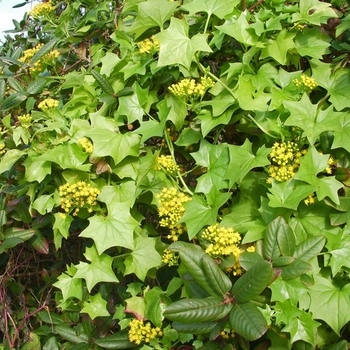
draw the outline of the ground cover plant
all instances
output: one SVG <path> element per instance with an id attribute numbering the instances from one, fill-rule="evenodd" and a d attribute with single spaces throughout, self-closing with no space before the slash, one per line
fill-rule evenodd
<path id="1" fill-rule="evenodd" d="M 0 144 L 0 328 L 2 349 L 143 349 L 228 349 L 310 349 L 347 350 L 350 340 L 350 227 L 349 155 L 350 149 L 350 84 L 349 65 L 350 51 L 348 3 L 340 1 L 224 0 L 136 0 L 114 1 L 92 0 L 38 2 L 13 29 L 0 46 L 0 105 L 1 121 Z"/>

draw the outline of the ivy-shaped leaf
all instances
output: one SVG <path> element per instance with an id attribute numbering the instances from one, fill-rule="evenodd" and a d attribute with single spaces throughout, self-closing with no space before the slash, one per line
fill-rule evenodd
<path id="1" fill-rule="evenodd" d="M 90 293 L 95 285 L 100 282 L 118 282 L 118 280 L 114 273 L 112 269 L 113 258 L 106 254 L 99 254 L 94 244 L 91 248 L 86 248 L 86 251 L 84 255 L 91 263 L 81 262 L 75 266 L 77 271 L 73 277 L 85 279 L 87 288 Z"/>
<path id="2" fill-rule="evenodd" d="M 194 56 L 197 51 L 210 52 L 212 51 L 207 42 L 207 34 L 197 34 L 190 38 L 189 39 L 188 33 L 189 27 L 185 19 L 180 19 L 172 17 L 168 28 L 155 36 L 160 41 L 160 49 L 158 63 L 158 67 L 161 67 L 176 64 L 180 64 L 189 69 Z"/>
<path id="3" fill-rule="evenodd" d="M 97 293 L 97 294 L 89 296 L 88 300 L 84 301 L 83 307 L 80 312 L 83 313 L 87 313 L 93 321 L 96 317 L 106 316 L 106 317 L 110 316 L 109 312 L 107 310 L 107 301 L 103 299 L 100 293 Z"/>

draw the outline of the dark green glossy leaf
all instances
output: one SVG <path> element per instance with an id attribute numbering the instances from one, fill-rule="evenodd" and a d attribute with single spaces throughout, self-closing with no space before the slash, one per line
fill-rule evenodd
<path id="1" fill-rule="evenodd" d="M 47 80 L 44 78 L 38 78 L 34 80 L 28 85 L 26 92 L 32 95 L 40 93 L 43 90 L 47 83 Z"/>
<path id="2" fill-rule="evenodd" d="M 111 335 L 98 339 L 95 340 L 95 343 L 102 348 L 107 349 L 120 349 L 135 348 L 135 343 L 131 343 L 128 338 L 128 333 L 126 332 L 119 332 L 112 335 Z"/>
<path id="3" fill-rule="evenodd" d="M 164 312 L 164 317 L 168 318 L 168 319 L 182 323 L 192 323 L 190 324 L 201 322 L 216 321 L 224 318 L 230 311 L 233 305 L 229 304 L 224 304 L 223 299 L 216 297 L 207 297 L 209 298 L 197 299 L 185 299 L 177 301 L 169 305 Z"/>
<path id="4" fill-rule="evenodd" d="M 192 324 L 187 323 L 173 322 L 172 327 L 178 331 L 178 332 L 187 333 L 203 334 L 208 333 L 214 328 L 217 323 L 218 322 L 210 322 L 190 323 Z"/>
<path id="5" fill-rule="evenodd" d="M 234 285 L 231 292 L 232 292 L 234 299 L 236 303 L 245 303 L 258 296 L 267 286 L 270 282 L 272 277 L 272 268 L 270 262 L 265 261 L 258 262 L 242 276 L 240 277 Z"/>
<path id="6" fill-rule="evenodd" d="M 299 259 L 295 259 L 294 261 L 289 264 L 285 266 L 281 267 L 282 273 L 281 275 L 284 280 L 290 280 L 297 277 L 309 272 L 312 270 L 312 266 L 308 263 L 304 261 Z"/>
<path id="7" fill-rule="evenodd" d="M 315 237 L 310 237 L 305 240 L 302 242 L 297 246 L 293 255 L 294 257 L 304 261 L 308 261 L 315 257 L 322 249 L 324 246 L 326 242 L 326 240 L 324 236 L 313 236 Z"/>
<path id="8" fill-rule="evenodd" d="M 235 331 L 237 333 L 248 340 L 252 341 L 258 339 L 267 331 L 268 327 L 267 322 L 265 318 L 255 305 L 248 303 L 242 304 L 236 304 L 233 308 L 230 313 L 230 322 L 232 327 Z"/>
<path id="9" fill-rule="evenodd" d="M 18 92 L 20 93 L 15 93 L 11 95 L 4 100 L 1 105 L 1 110 L 5 111 L 13 108 L 18 106 L 24 101 L 27 99 L 27 95 L 26 93 Z"/>
<path id="10" fill-rule="evenodd" d="M 113 95 L 114 93 L 114 91 L 112 87 L 105 77 L 96 71 L 95 70 L 91 70 L 91 73 L 92 75 L 95 79 L 98 84 L 101 88 L 103 92 L 107 93 L 109 95 Z"/>
<path id="11" fill-rule="evenodd" d="M 39 60 L 45 55 L 51 51 L 56 45 L 57 44 L 57 40 L 56 38 L 51 40 L 47 43 L 38 51 L 34 54 L 30 62 L 30 64 L 33 64 Z"/>

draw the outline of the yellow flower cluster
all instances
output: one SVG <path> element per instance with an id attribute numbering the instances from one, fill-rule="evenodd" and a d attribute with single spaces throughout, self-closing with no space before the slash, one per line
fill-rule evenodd
<path id="1" fill-rule="evenodd" d="M 6 152 L 5 148 L 5 144 L 1 142 L 0 145 L 0 155 L 4 154 Z"/>
<path id="2" fill-rule="evenodd" d="M 79 144 L 83 149 L 86 153 L 91 154 L 92 154 L 93 150 L 93 145 L 91 141 L 87 138 L 85 137 L 78 141 Z"/>
<path id="3" fill-rule="evenodd" d="M 315 195 L 314 193 L 310 195 L 309 195 L 307 199 L 304 200 L 304 202 L 307 206 L 310 205 L 314 204 L 315 202 Z"/>
<path id="4" fill-rule="evenodd" d="M 43 16 L 47 16 L 51 14 L 55 11 L 55 6 L 50 3 L 52 2 L 43 2 L 45 3 L 40 3 L 34 6 L 32 10 L 28 12 L 28 15 L 32 16 L 33 18 L 37 18 Z"/>
<path id="5" fill-rule="evenodd" d="M 158 51 L 159 51 L 160 45 L 159 41 L 153 36 L 151 37 L 146 39 L 138 43 L 137 44 L 140 53 L 143 54 L 153 54 Z"/>
<path id="6" fill-rule="evenodd" d="M 175 253 L 175 252 L 170 251 L 169 249 L 165 249 L 162 256 L 162 262 L 167 265 L 170 266 L 178 265 L 178 257 Z"/>
<path id="7" fill-rule="evenodd" d="M 176 163 L 171 155 L 162 155 L 158 157 L 157 160 L 156 167 L 155 165 L 156 170 L 161 170 L 163 169 L 168 173 L 173 176 L 177 174 L 177 173 L 180 169 L 178 165 Z"/>
<path id="8" fill-rule="evenodd" d="M 235 331 L 231 329 L 232 330 L 226 329 L 224 329 L 224 330 L 220 332 L 221 337 L 225 339 L 234 338 L 235 336 Z"/>
<path id="9" fill-rule="evenodd" d="M 32 121 L 32 118 L 30 114 L 26 114 L 24 115 L 18 116 L 18 121 L 20 122 L 21 126 L 28 129 L 31 125 Z"/>
<path id="10" fill-rule="evenodd" d="M 306 27 L 307 27 L 306 24 L 296 23 L 294 23 L 293 28 L 301 32 L 303 32 Z"/>
<path id="11" fill-rule="evenodd" d="M 242 251 L 238 246 L 241 242 L 241 238 L 240 234 L 233 229 L 228 227 L 220 227 L 218 223 L 214 225 L 210 226 L 202 233 L 202 237 L 209 242 L 209 244 L 206 249 L 206 253 L 214 257 L 219 256 L 225 256 L 234 255 L 237 261 Z"/>
<path id="12" fill-rule="evenodd" d="M 147 322 L 145 325 L 143 320 L 141 320 L 133 319 L 129 324 L 130 328 L 128 333 L 129 341 L 132 342 L 136 343 L 138 345 L 142 342 L 146 342 L 147 344 L 151 340 L 157 337 L 161 337 L 163 334 L 162 330 L 158 327 L 152 327 L 150 322 Z"/>
<path id="13" fill-rule="evenodd" d="M 74 208 L 73 216 L 76 216 L 81 208 L 86 208 L 90 214 L 93 210 L 92 208 L 96 203 L 97 198 L 100 193 L 98 189 L 91 186 L 92 185 L 83 181 L 79 181 L 79 182 L 72 184 L 67 183 L 59 187 L 60 204 L 62 209 L 67 213 L 71 211 Z"/>
<path id="14" fill-rule="evenodd" d="M 328 165 L 325 170 L 327 174 L 332 174 L 332 166 L 335 166 L 336 164 L 336 162 L 331 156 L 328 160 Z"/>
<path id="15" fill-rule="evenodd" d="M 50 98 L 46 98 L 48 99 L 45 99 L 38 104 L 38 108 L 42 110 L 43 111 L 47 111 L 53 109 L 57 107 L 59 103 L 57 100 Z"/>
<path id="16" fill-rule="evenodd" d="M 309 91 L 311 91 L 318 86 L 318 85 L 314 79 L 303 74 L 300 79 L 294 79 L 293 82 L 295 85 L 303 91 L 311 92 Z"/>
<path id="17" fill-rule="evenodd" d="M 170 233 L 167 237 L 174 241 L 178 241 L 178 236 L 185 232 L 185 227 L 183 224 L 179 224 L 178 222 L 184 213 L 185 211 L 183 204 L 189 201 L 191 198 L 173 187 L 171 188 L 164 188 L 161 193 L 156 196 L 160 199 L 160 204 L 158 209 L 159 215 L 162 219 L 160 221 L 160 226 L 170 228 Z"/>
<path id="18" fill-rule="evenodd" d="M 169 91 L 174 95 L 180 97 L 194 97 L 194 98 L 203 96 L 205 94 L 206 90 L 214 86 L 214 84 L 213 80 L 209 77 L 202 77 L 199 82 L 197 82 L 193 79 L 187 79 L 187 78 L 180 81 L 179 83 L 173 84 L 169 87 Z"/>
<path id="19" fill-rule="evenodd" d="M 45 70 L 48 65 L 50 65 L 54 64 L 56 60 L 59 56 L 60 55 L 59 51 L 54 49 L 49 52 L 41 57 L 39 60 L 37 60 L 29 70 L 31 74 L 36 75 Z M 34 48 L 25 50 L 22 57 L 18 58 L 20 62 L 29 64 L 33 57 L 44 45 L 45 44 L 41 43 L 37 45 Z"/>
<path id="20" fill-rule="evenodd" d="M 296 143 L 289 141 L 287 142 L 275 142 L 269 155 L 270 159 L 272 163 L 269 168 L 269 175 L 274 179 L 280 182 L 286 181 L 292 178 L 295 174 L 300 164 L 300 158 L 308 152 L 305 150 L 300 151 Z"/>

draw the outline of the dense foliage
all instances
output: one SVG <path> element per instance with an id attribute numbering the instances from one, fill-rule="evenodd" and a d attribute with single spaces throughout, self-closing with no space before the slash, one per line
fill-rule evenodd
<path id="1" fill-rule="evenodd" d="M 346 350 L 350 341 L 350 209 L 350 98 L 350 40 L 348 2 L 261 0 L 186 0 L 182 1 L 156 0 L 53 0 L 37 3 L 0 46 L 0 187 L 0 329 L 3 349 L 203 349 L 309 349 Z"/>

